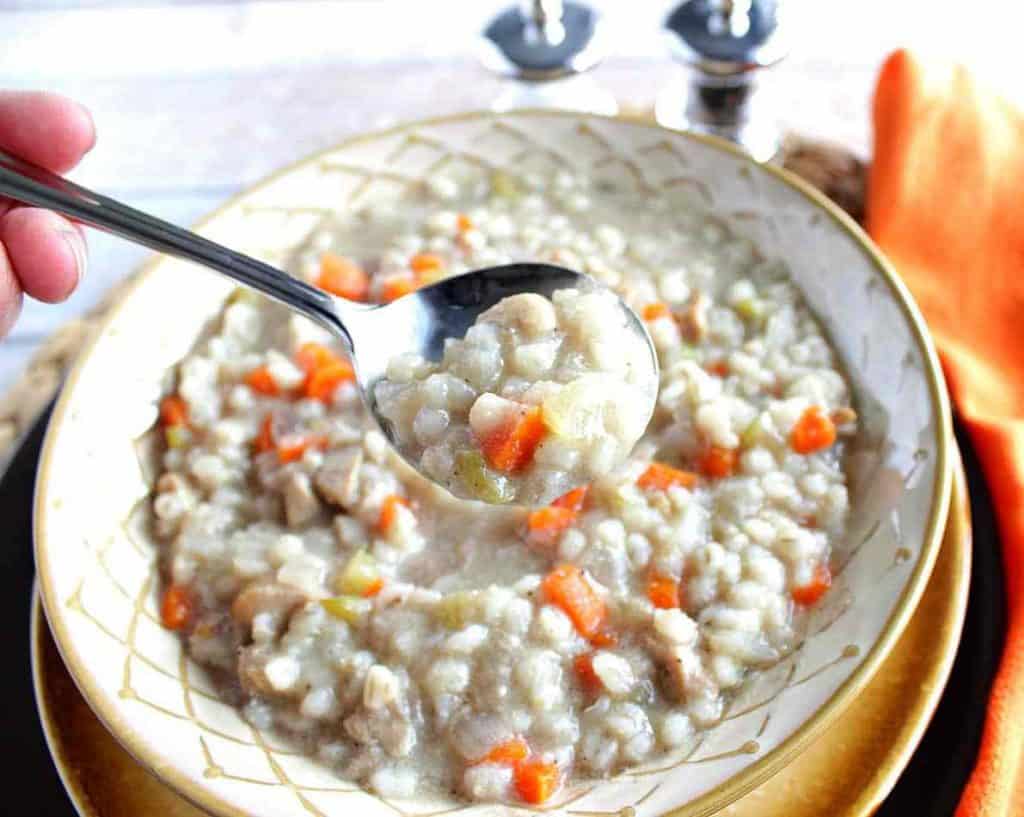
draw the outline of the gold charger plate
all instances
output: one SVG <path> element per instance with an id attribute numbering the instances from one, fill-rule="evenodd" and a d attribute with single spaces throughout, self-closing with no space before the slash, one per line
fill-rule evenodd
<path id="1" fill-rule="evenodd" d="M 971 562 L 971 523 L 963 467 L 955 460 L 952 501 L 942 546 L 923 596 L 899 641 L 868 685 L 830 729 L 772 778 L 718 813 L 725 817 L 861 817 L 871 814 L 890 791 L 918 743 L 939 700 L 952 665 L 965 614 Z M 114 817 L 155 814 L 165 817 L 204 817 L 205 813 L 168 788 L 139 765 L 103 726 L 82 697 L 63 664 L 44 619 L 37 594 L 33 604 L 32 623 L 33 672 L 37 702 L 50 750 L 68 793 L 82 817 Z"/>

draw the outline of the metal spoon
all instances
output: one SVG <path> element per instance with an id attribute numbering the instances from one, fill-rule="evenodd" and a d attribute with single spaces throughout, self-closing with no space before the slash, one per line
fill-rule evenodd
<path id="1" fill-rule="evenodd" d="M 390 360 L 401 353 L 416 352 L 428 360 L 440 360 L 446 338 L 462 338 L 480 314 L 507 296 L 529 292 L 549 296 L 565 288 L 591 288 L 598 285 L 589 277 L 558 266 L 539 263 L 521 263 L 488 268 L 445 279 L 384 305 L 370 305 L 342 299 L 308 285 L 271 266 L 92 191 L 23 160 L 0 152 L 0 194 L 16 201 L 49 209 L 161 252 L 192 261 L 223 274 L 278 301 L 318 323 L 341 338 L 350 354 L 365 404 L 394 445 L 395 441 L 390 424 L 378 415 L 373 387 L 384 375 Z M 645 328 L 635 313 L 619 300 L 633 327 L 643 338 L 650 352 L 652 382 L 657 382 L 657 357 Z"/>

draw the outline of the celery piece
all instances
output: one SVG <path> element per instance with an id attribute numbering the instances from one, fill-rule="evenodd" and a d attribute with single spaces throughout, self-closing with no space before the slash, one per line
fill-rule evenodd
<path id="1" fill-rule="evenodd" d="M 379 587 L 381 579 L 379 570 L 375 558 L 365 550 L 361 549 L 352 555 L 339 575 L 335 578 L 334 585 L 338 592 L 348 595 L 364 596 L 372 594 Z"/>
<path id="2" fill-rule="evenodd" d="M 462 451 L 456 456 L 455 473 L 466 489 L 475 498 L 493 504 L 508 503 L 513 497 L 512 486 L 507 478 L 488 469 L 481 453 L 474 451 Z"/>
<path id="3" fill-rule="evenodd" d="M 372 603 L 365 599 L 349 595 L 341 595 L 321 600 L 321 605 L 328 614 L 350 624 L 356 624 L 370 612 Z"/>
<path id="4" fill-rule="evenodd" d="M 184 425 L 173 425 L 165 428 L 165 437 L 166 443 L 169 448 L 176 449 L 185 447 L 191 439 L 190 431 Z"/>
<path id="5" fill-rule="evenodd" d="M 476 605 L 476 594 L 472 591 L 458 591 L 444 596 L 440 601 L 436 609 L 438 618 L 445 627 L 454 630 L 462 629 L 472 620 Z"/>

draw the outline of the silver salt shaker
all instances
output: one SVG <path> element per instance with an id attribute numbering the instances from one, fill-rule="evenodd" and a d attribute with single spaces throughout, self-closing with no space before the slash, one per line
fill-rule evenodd
<path id="1" fill-rule="evenodd" d="M 603 59 L 607 52 L 606 32 L 600 15 L 586 3 L 558 0 L 525 0 L 499 13 L 486 27 L 480 40 L 480 59 L 486 67 L 509 80 L 491 106 L 498 111 L 529 107 L 561 108 L 596 113 L 615 114 L 617 106 L 612 96 L 597 85 L 587 73 Z"/>

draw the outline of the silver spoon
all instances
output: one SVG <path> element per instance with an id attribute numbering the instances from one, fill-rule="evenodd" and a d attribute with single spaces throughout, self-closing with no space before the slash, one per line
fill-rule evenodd
<path id="1" fill-rule="evenodd" d="M 392 444 L 396 444 L 390 424 L 378 414 L 373 387 L 384 375 L 390 360 L 401 353 L 416 352 L 429 361 L 440 360 L 446 338 L 461 338 L 483 312 L 508 296 L 529 292 L 549 296 L 560 289 L 597 286 L 590 277 L 558 266 L 540 263 L 520 263 L 478 270 L 436 282 L 385 305 L 370 305 L 342 299 L 308 285 L 271 266 L 92 191 L 16 157 L 0 152 L 0 194 L 26 204 L 46 208 L 152 249 L 199 264 L 223 274 L 278 301 L 318 323 L 342 339 L 350 355 L 364 401 Z M 638 316 L 619 300 L 633 327 L 649 348 L 652 382 L 657 382 L 657 358 L 648 334 Z"/>

